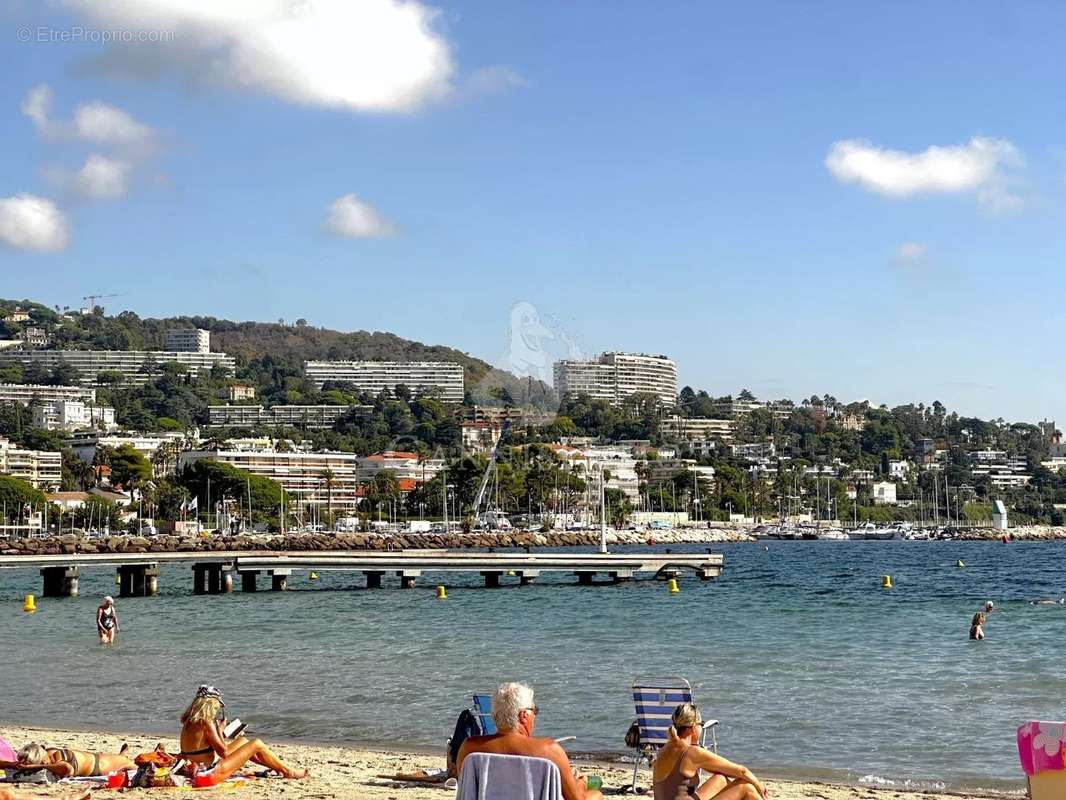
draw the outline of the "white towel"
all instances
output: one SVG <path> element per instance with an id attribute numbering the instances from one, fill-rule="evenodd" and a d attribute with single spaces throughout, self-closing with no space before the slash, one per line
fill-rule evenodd
<path id="1" fill-rule="evenodd" d="M 557 765 L 546 759 L 520 756 L 474 753 L 465 758 L 457 787 L 456 800 L 562 800 L 561 778 Z"/>

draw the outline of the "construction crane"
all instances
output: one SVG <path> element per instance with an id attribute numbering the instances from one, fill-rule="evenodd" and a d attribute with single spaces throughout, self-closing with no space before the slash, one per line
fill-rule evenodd
<path id="1" fill-rule="evenodd" d="M 493 468 L 497 460 L 499 452 L 499 446 L 510 426 L 510 420 L 505 420 L 502 424 L 499 436 L 493 444 L 492 450 L 489 459 L 473 504 L 473 512 L 476 519 L 480 511 Z"/>
<path id="2" fill-rule="evenodd" d="M 108 294 L 98 294 L 83 296 L 83 301 L 88 301 L 88 313 L 92 313 L 96 306 L 98 300 L 121 296 L 121 293 L 110 293 Z"/>

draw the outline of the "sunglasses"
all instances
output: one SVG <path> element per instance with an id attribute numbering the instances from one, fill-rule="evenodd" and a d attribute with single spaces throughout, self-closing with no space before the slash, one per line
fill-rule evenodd
<path id="1" fill-rule="evenodd" d="M 539 714 L 539 710 L 538 706 L 534 705 L 521 710 L 527 710 L 532 712 L 535 717 Z"/>

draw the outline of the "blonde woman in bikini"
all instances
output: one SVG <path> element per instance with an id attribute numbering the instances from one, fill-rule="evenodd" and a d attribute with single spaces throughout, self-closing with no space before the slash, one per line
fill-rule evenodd
<path id="1" fill-rule="evenodd" d="M 763 800 L 768 797 L 767 789 L 745 766 L 734 763 L 704 748 L 699 745 L 702 721 L 698 707 L 690 703 L 679 705 L 673 712 L 668 742 L 660 751 L 653 765 L 653 800 L 713 800 Z M 710 777 L 701 784 L 699 779 L 700 769 L 710 773 Z"/>
<path id="2" fill-rule="evenodd" d="M 225 741 L 222 734 L 224 723 L 217 721 L 220 711 L 225 706 L 220 692 L 213 687 L 204 685 L 199 687 L 193 700 L 181 716 L 182 729 L 180 735 L 181 757 L 189 762 L 193 770 L 203 774 L 206 785 L 214 785 L 228 778 L 247 763 L 252 762 L 275 772 L 286 778 L 303 778 L 308 776 L 308 771 L 294 769 L 283 762 L 259 739 L 248 740 L 242 737 L 229 742 Z"/>

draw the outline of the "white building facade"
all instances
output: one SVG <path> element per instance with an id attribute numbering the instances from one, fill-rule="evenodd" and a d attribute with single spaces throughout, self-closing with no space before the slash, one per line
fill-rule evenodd
<path id="1" fill-rule="evenodd" d="M 369 392 L 376 395 L 383 389 L 394 393 L 397 386 L 403 385 L 414 394 L 427 391 L 437 391 L 444 402 L 461 403 L 464 396 L 464 374 L 462 364 L 451 362 L 340 361 L 304 361 L 305 376 L 320 389 L 326 382 L 351 384 L 359 392 Z"/>
<path id="2" fill-rule="evenodd" d="M 53 491 L 60 485 L 62 477 L 62 460 L 61 453 L 56 451 L 43 451 L 22 449 L 12 445 L 8 439 L 0 437 L 0 473 L 5 473 L 28 482 L 36 488 L 46 491 Z"/>
<path id="3" fill-rule="evenodd" d="M 63 400 L 33 406 L 33 426 L 51 430 L 72 431 L 90 428 L 109 430 L 116 428 L 114 408 L 103 406 L 89 405 L 77 400 Z"/>
<path id="4" fill-rule="evenodd" d="M 635 393 L 654 395 L 664 407 L 673 408 L 677 402 L 677 380 L 675 363 L 666 356 L 615 352 L 607 352 L 592 361 L 564 360 L 555 363 L 553 370 L 555 388 L 560 396 L 586 394 L 595 399 L 605 400 L 619 406 Z"/>
<path id="5" fill-rule="evenodd" d="M 81 384 L 96 384 L 101 373 L 119 373 L 126 382 L 145 383 L 158 377 L 159 367 L 164 364 L 171 363 L 183 364 L 189 374 L 194 376 L 218 367 L 231 374 L 235 368 L 235 359 L 223 353 L 205 353 L 158 351 L 49 350 L 0 350 L 0 367 L 20 362 L 25 366 L 36 364 L 48 371 L 64 363 L 79 371 Z"/>
<path id="6" fill-rule="evenodd" d="M 188 329 L 171 329 L 166 332 L 165 350 L 173 352 L 210 353 L 210 334 L 208 330 L 190 328 Z"/>

